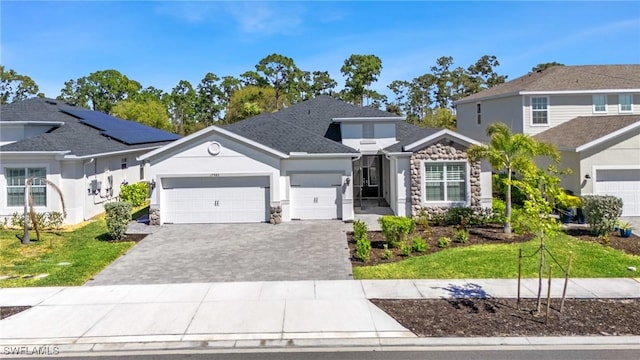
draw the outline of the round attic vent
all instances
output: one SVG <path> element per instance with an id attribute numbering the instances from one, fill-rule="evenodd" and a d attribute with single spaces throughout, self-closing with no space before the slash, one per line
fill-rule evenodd
<path id="1" fill-rule="evenodd" d="M 221 152 L 222 148 L 221 144 L 217 142 L 211 142 L 208 148 L 208 150 L 209 154 L 214 155 L 214 156 L 219 154 Z"/>

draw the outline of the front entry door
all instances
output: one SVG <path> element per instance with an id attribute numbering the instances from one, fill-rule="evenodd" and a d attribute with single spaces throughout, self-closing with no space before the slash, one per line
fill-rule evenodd
<path id="1" fill-rule="evenodd" d="M 376 198 L 380 197 L 380 156 L 374 156 L 362 156 L 362 176 L 361 180 L 362 188 L 362 198 Z"/>

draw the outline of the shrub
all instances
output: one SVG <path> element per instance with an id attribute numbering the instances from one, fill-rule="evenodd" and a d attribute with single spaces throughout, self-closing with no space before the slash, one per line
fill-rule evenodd
<path id="1" fill-rule="evenodd" d="M 388 246 L 389 245 L 385 244 L 383 246 L 383 259 L 387 260 L 391 258 L 393 254 L 392 253 L 388 248 Z"/>
<path id="2" fill-rule="evenodd" d="M 354 237 L 356 241 L 356 257 L 361 260 L 365 262 L 369 260 L 370 256 L 371 247 L 371 243 L 368 237 L 367 230 L 367 226 L 363 221 L 356 220 L 353 227 L 354 229 Z"/>
<path id="3" fill-rule="evenodd" d="M 474 223 L 475 213 L 473 209 L 468 207 L 452 207 L 447 210 L 445 217 L 447 225 L 453 225 L 466 227 L 468 225 Z"/>
<path id="4" fill-rule="evenodd" d="M 405 241 L 408 234 L 412 233 L 415 227 L 414 220 L 408 217 L 392 216 L 383 216 L 377 220 L 380 223 L 382 231 L 387 241 L 388 246 L 392 248 L 398 247 L 401 243 Z"/>
<path id="5" fill-rule="evenodd" d="M 54 211 L 43 213 L 36 213 L 35 216 L 39 229 L 59 229 L 62 225 L 64 218 L 61 212 Z M 11 214 L 11 228 L 24 228 L 24 214 L 22 213 L 15 212 Z M 28 216 L 28 225 L 29 229 L 34 229 L 33 224 L 30 216 Z"/>
<path id="6" fill-rule="evenodd" d="M 490 223 L 500 224 L 504 224 L 506 220 L 506 203 L 500 199 L 494 198 L 492 201 L 492 207 L 491 214 L 489 220 Z"/>
<path id="7" fill-rule="evenodd" d="M 440 237 L 438 240 L 438 247 L 441 248 L 445 248 L 449 246 L 451 242 L 451 239 L 447 237 Z"/>
<path id="8" fill-rule="evenodd" d="M 519 234 L 523 234 L 530 233 L 534 231 L 531 221 L 522 209 L 518 207 L 515 207 L 512 209 L 511 226 L 513 233 Z"/>
<path id="9" fill-rule="evenodd" d="M 435 226 L 443 226 L 447 224 L 446 219 L 446 214 L 444 213 L 436 213 L 438 214 L 434 214 L 431 218 L 431 224 L 433 224 Z"/>
<path id="10" fill-rule="evenodd" d="M 424 252 L 428 249 L 428 245 L 424 239 L 420 237 L 415 237 L 412 239 L 412 243 L 413 251 L 418 252 Z"/>
<path id="11" fill-rule="evenodd" d="M 117 240 L 120 240 L 124 238 L 127 227 L 132 218 L 131 216 L 132 210 L 132 204 L 128 202 L 114 202 L 112 203 L 107 203 L 104 205 L 106 213 L 106 222 L 110 237 Z"/>
<path id="12" fill-rule="evenodd" d="M 120 189 L 120 200 L 124 202 L 129 202 L 135 207 L 141 206 L 148 197 L 149 199 L 149 184 L 145 182 L 139 182 L 135 183 L 126 185 L 122 185 Z"/>
<path id="13" fill-rule="evenodd" d="M 410 256 L 410 255 L 412 251 L 412 247 L 413 246 L 409 245 L 406 241 L 402 243 L 401 242 L 400 249 L 402 256 Z"/>
<path id="14" fill-rule="evenodd" d="M 587 224 L 589 224 L 591 231 L 594 235 L 602 236 L 614 231 L 619 217 L 621 216 L 622 212 L 623 203 L 621 199 L 613 196 L 593 195 L 587 195 L 582 198 L 583 209 L 586 219 Z"/>
<path id="15" fill-rule="evenodd" d="M 453 231 L 454 235 L 455 241 L 461 243 L 465 243 L 468 241 L 469 237 L 469 232 L 467 229 L 463 228 L 455 229 L 455 227 Z"/>
<path id="16" fill-rule="evenodd" d="M 431 231 L 429 221 L 429 216 L 425 209 L 421 208 L 418 214 L 415 218 L 414 221 L 416 225 L 420 226 L 424 234 L 430 235 Z"/>

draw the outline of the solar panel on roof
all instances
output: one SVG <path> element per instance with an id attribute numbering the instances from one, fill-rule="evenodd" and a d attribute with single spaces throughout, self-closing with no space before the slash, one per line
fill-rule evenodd
<path id="1" fill-rule="evenodd" d="M 132 121 L 125 120 L 102 113 L 88 110 L 70 109 L 65 109 L 63 111 L 82 120 L 81 122 L 102 131 L 104 135 L 115 139 L 129 145 L 177 140 L 180 136 L 158 129 L 154 128 Z"/>

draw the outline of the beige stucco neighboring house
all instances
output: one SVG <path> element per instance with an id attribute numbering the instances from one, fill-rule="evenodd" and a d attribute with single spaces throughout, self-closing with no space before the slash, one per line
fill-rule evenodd
<path id="1" fill-rule="evenodd" d="M 563 186 L 577 195 L 599 194 L 619 196 L 624 202 L 623 216 L 640 216 L 640 65 L 595 65 L 591 66 L 557 66 L 528 74 L 470 96 L 455 102 L 459 133 L 482 142 L 487 142 L 486 127 L 493 122 L 503 122 L 510 126 L 513 132 L 529 134 L 539 140 L 552 143 L 561 151 L 562 161 L 561 167 L 572 169 L 574 173 L 563 178 Z"/>

